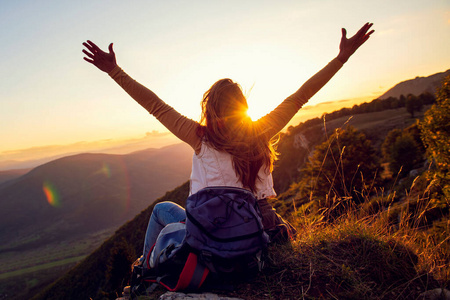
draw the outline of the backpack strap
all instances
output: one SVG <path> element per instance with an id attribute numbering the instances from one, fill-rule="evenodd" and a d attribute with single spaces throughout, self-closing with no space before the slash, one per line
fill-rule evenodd
<path id="1" fill-rule="evenodd" d="M 197 254 L 190 252 L 182 271 L 179 276 L 179 278 L 175 286 L 170 285 L 169 280 L 166 280 L 170 275 L 157 278 L 157 282 L 162 285 L 170 291 L 187 290 L 195 290 L 199 289 L 205 280 L 209 273 L 209 269 L 205 266 L 197 259 Z"/>

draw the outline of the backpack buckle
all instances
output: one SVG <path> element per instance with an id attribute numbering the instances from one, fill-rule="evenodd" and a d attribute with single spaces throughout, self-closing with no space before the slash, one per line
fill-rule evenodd
<path id="1" fill-rule="evenodd" d="M 211 252 L 206 250 L 202 250 L 200 254 L 201 259 L 205 262 L 212 262 L 212 254 Z"/>

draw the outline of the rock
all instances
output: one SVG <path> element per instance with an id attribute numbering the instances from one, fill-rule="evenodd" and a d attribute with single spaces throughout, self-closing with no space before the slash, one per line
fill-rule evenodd
<path id="1" fill-rule="evenodd" d="M 420 174 L 420 170 L 418 169 L 414 169 L 410 171 L 409 174 L 410 177 L 416 177 Z"/>
<path id="2" fill-rule="evenodd" d="M 437 289 L 430 290 L 425 292 L 421 294 L 419 299 L 428 300 L 450 300 L 450 291 L 446 289 L 440 288 L 435 288 Z"/>
<path id="3" fill-rule="evenodd" d="M 188 294 L 177 292 L 166 292 L 166 293 L 160 296 L 159 300 L 194 300 L 198 299 L 205 300 L 242 300 L 244 299 L 237 298 L 233 298 L 222 296 L 216 295 L 218 294 L 208 293 L 204 293 L 196 294 L 194 293 Z"/>

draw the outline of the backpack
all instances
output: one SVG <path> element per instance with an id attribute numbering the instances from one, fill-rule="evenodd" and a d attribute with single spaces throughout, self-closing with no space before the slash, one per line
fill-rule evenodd
<path id="1" fill-rule="evenodd" d="M 150 295 L 159 284 L 170 291 L 189 290 L 198 290 L 205 280 L 209 272 L 207 268 L 198 261 L 196 254 L 191 252 L 190 248 L 184 241 L 186 233 L 186 226 L 184 222 L 168 224 L 163 228 L 158 236 L 157 240 L 149 252 L 148 256 L 143 265 L 134 266 L 130 283 L 130 290 L 132 298 L 145 295 Z"/>
<path id="2" fill-rule="evenodd" d="M 247 278 L 254 275 L 262 269 L 269 239 L 262 225 L 262 220 L 255 196 L 249 191 L 241 188 L 229 187 L 206 187 L 188 198 L 186 204 L 186 235 L 185 242 L 196 252 L 200 259 L 214 275 L 224 278 L 233 278 L 240 277 Z"/>
<path id="3" fill-rule="evenodd" d="M 244 189 L 225 187 L 207 187 L 192 195 L 186 200 L 186 222 L 172 223 L 165 226 L 160 233 L 155 244 L 149 253 L 144 266 L 134 266 L 130 284 L 132 296 L 147 295 L 159 284 L 171 291 L 188 290 L 199 290 L 209 276 L 211 282 L 224 279 L 250 278 L 258 273 L 263 267 L 269 237 L 264 231 L 260 214 L 256 199 L 252 193 Z"/>

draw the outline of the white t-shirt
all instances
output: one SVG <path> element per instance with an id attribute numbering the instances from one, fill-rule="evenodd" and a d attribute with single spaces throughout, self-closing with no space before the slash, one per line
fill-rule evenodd
<path id="1" fill-rule="evenodd" d="M 233 167 L 232 157 L 229 153 L 215 150 L 203 141 L 199 154 L 194 153 L 192 166 L 192 170 L 190 182 L 190 194 L 194 194 L 203 188 L 210 186 L 227 186 L 243 188 L 243 186 Z M 256 189 L 255 196 L 259 199 L 263 199 L 268 197 L 277 196 L 273 188 L 273 181 L 272 174 L 266 168 L 262 167 L 258 173 L 259 179 L 256 180 Z"/>

